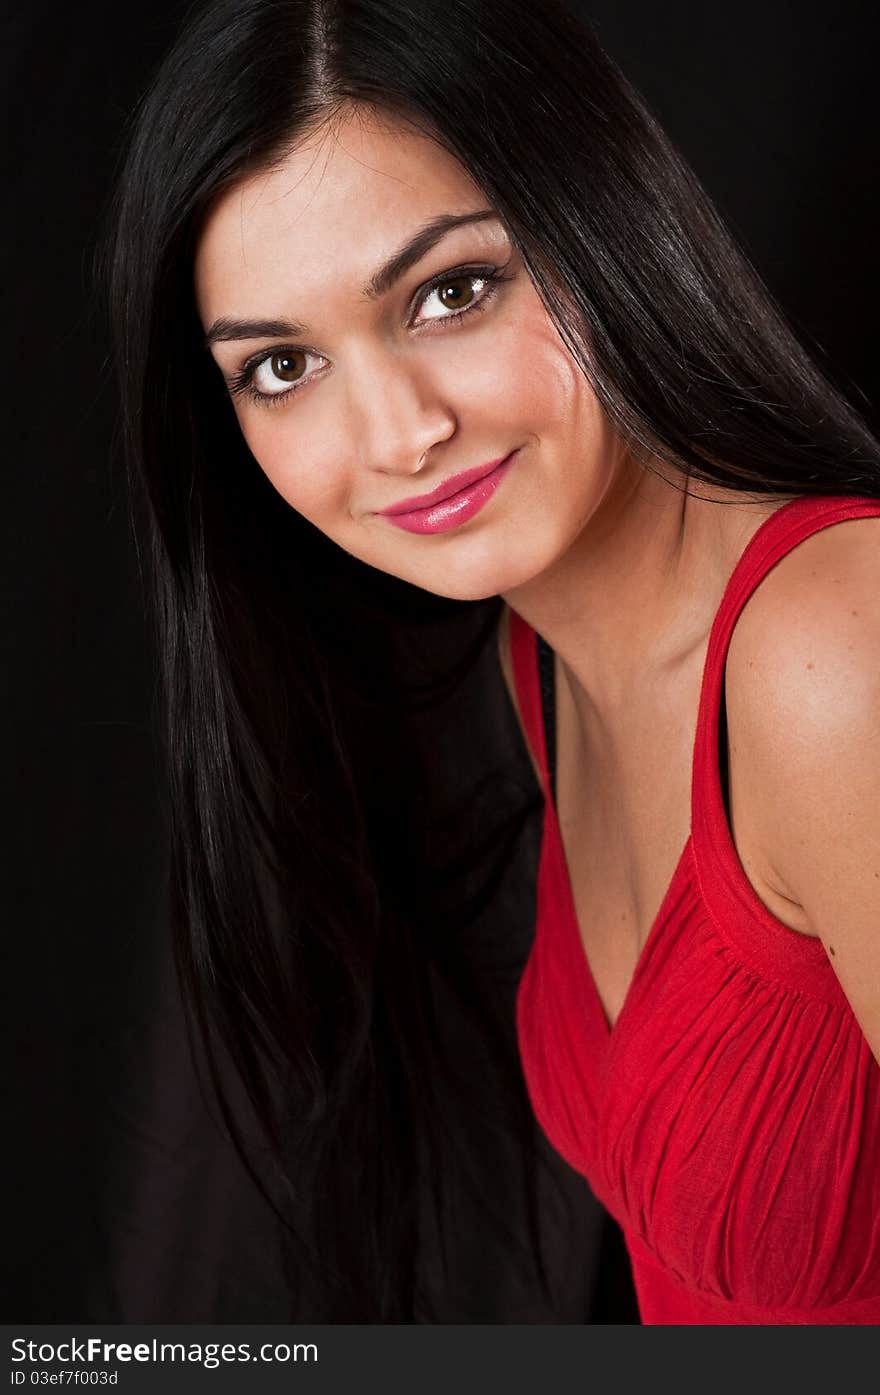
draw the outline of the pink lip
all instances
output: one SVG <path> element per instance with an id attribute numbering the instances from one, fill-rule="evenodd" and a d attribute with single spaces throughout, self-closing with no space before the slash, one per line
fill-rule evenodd
<path id="1" fill-rule="evenodd" d="M 513 461 L 516 450 L 507 456 L 460 473 L 445 481 L 431 492 L 402 501 L 380 512 L 398 526 L 413 533 L 428 534 L 446 531 L 460 525 L 475 515 L 488 501 L 502 481 Z"/>

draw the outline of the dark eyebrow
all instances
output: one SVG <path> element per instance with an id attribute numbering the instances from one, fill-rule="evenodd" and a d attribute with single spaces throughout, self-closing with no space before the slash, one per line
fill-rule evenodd
<path id="1" fill-rule="evenodd" d="M 363 291 L 364 297 L 372 301 L 382 296 L 448 232 L 460 226 L 499 218 L 492 208 L 469 213 L 441 215 L 433 219 L 414 234 L 372 276 Z M 307 333 L 307 327 L 296 322 L 283 320 L 238 320 L 222 317 L 213 322 L 206 333 L 204 342 L 206 348 L 219 341 L 266 338 L 301 337 Z"/>
<path id="2" fill-rule="evenodd" d="M 491 208 L 470 213 L 457 215 L 439 215 L 414 234 L 371 278 L 364 292 L 367 299 L 375 299 L 383 295 L 447 233 L 453 229 L 463 225 L 495 219 L 499 216 Z"/>

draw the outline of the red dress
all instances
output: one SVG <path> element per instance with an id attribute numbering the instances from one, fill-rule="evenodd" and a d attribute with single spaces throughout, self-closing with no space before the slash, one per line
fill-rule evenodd
<path id="1" fill-rule="evenodd" d="M 609 1028 L 582 946 L 553 802 L 547 797 L 538 879 L 536 937 L 518 989 L 517 1028 L 525 1078 L 537 1119 L 554 1147 L 582 1175 L 625 1233 L 642 1321 L 647 1324 L 880 1324 L 880 1071 L 820 942 L 787 927 L 766 908 L 746 876 L 729 832 L 720 779 L 718 733 L 724 664 L 733 627 L 748 597 L 779 559 L 812 533 L 843 520 L 880 515 L 878 499 L 797 498 L 770 515 L 751 538 L 732 574 L 713 624 L 703 674 L 692 770 L 691 830 L 613 1029 Z M 548 782 L 534 630 L 511 613 L 512 668 L 524 725 Z"/>

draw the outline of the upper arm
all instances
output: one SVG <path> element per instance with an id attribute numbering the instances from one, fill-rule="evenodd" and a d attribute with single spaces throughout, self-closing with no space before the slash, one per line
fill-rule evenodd
<path id="1" fill-rule="evenodd" d="M 803 912 L 809 929 L 820 939 L 876 1059 L 880 1058 L 880 519 L 855 520 L 815 535 L 789 554 L 753 595 L 733 633 L 728 660 L 727 697 L 730 730 L 737 733 L 737 756 L 754 781 L 754 806 L 767 859 Z"/>

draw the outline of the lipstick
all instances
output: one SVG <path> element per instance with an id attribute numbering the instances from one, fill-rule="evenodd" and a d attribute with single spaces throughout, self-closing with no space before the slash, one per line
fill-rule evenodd
<path id="1" fill-rule="evenodd" d="M 432 534 L 451 530 L 474 517 L 493 495 L 507 473 L 517 452 L 513 451 L 501 459 L 461 472 L 445 481 L 434 490 L 421 496 L 411 497 L 380 512 L 395 525 L 413 533 Z"/>

